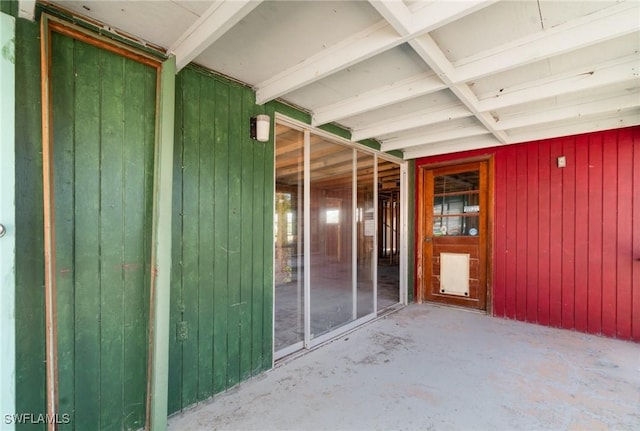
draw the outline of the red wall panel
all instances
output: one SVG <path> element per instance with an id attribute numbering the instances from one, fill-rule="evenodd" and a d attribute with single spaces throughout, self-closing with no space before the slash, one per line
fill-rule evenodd
<path id="1" fill-rule="evenodd" d="M 489 154 L 494 155 L 494 194 L 493 283 L 490 287 L 493 315 L 623 339 L 640 341 L 640 126 L 615 130 L 419 159 L 417 166 L 469 158 Z M 567 167 L 558 169 L 556 159 L 563 154 L 567 160 Z"/>

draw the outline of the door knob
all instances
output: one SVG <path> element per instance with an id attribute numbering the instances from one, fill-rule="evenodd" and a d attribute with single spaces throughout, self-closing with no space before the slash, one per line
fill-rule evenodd
<path id="1" fill-rule="evenodd" d="M 2 238 L 6 233 L 6 229 L 4 225 L 2 224 L 0 224 L 0 238 Z"/>
<path id="2" fill-rule="evenodd" d="M 424 240 L 426 242 L 431 242 L 432 238 L 430 237 L 425 237 Z"/>

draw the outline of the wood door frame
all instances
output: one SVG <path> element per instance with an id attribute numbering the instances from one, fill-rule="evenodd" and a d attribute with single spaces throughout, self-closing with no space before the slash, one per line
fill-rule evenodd
<path id="1" fill-rule="evenodd" d="M 55 230 L 53 148 L 53 113 L 50 76 L 52 61 L 51 39 L 54 32 L 156 69 L 156 123 L 154 151 L 153 218 L 151 249 L 149 301 L 147 387 L 145 428 L 166 427 L 168 380 L 167 374 L 168 364 L 169 310 L 169 289 L 171 266 L 171 220 L 172 172 L 175 81 L 175 56 L 164 61 L 158 56 L 150 54 L 51 15 L 43 13 L 40 20 L 40 52 L 43 197 L 45 324 L 46 390 L 46 413 L 51 417 L 59 416 L 57 328 Z M 46 428 L 50 431 L 57 429 L 56 421 L 49 421 Z M 159 275 L 158 267 L 164 268 Z"/>
<path id="2" fill-rule="evenodd" d="M 425 279 L 424 275 L 425 259 L 429 256 L 424 256 L 423 249 L 423 240 L 428 234 L 424 216 L 425 210 L 429 205 L 424 200 L 424 184 L 427 171 L 435 169 L 465 165 L 470 163 L 483 162 L 487 163 L 487 188 L 486 192 L 487 206 L 487 230 L 485 255 L 486 259 L 486 313 L 492 315 L 493 279 L 493 269 L 494 217 L 494 155 L 486 155 L 476 157 L 426 164 L 417 166 L 416 185 L 416 194 L 417 198 L 416 209 L 416 235 L 415 239 L 416 259 L 416 280 L 414 288 L 416 303 L 425 303 Z"/>

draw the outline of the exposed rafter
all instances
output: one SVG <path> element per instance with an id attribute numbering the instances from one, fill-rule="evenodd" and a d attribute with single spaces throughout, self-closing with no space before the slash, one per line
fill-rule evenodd
<path id="1" fill-rule="evenodd" d="M 427 109 L 407 115 L 389 119 L 368 127 L 364 127 L 360 129 L 352 130 L 351 141 L 358 141 L 369 138 L 391 134 L 420 127 L 463 118 L 474 115 L 462 104 L 457 105 L 434 108 Z"/>
<path id="2" fill-rule="evenodd" d="M 481 95 L 478 107 L 481 111 L 490 111 L 532 102 L 548 98 L 581 91 L 586 91 L 618 83 L 637 81 L 640 76 L 640 71 L 638 65 L 638 56 L 634 54 L 598 65 L 594 67 L 584 67 L 565 73 L 527 82 L 521 85 L 505 88 L 499 92 Z"/>
<path id="3" fill-rule="evenodd" d="M 432 72 L 427 72 L 384 87 L 378 88 L 369 92 L 346 99 L 335 104 L 320 108 L 315 110 L 312 119 L 313 126 L 316 126 L 359 114 L 413 98 L 445 89 L 446 85 Z"/>
<path id="4" fill-rule="evenodd" d="M 471 13 L 492 3 L 492 1 L 474 1 L 470 2 L 437 2 L 429 9 L 431 13 L 423 15 L 423 19 L 419 22 L 413 22 L 412 28 L 399 34 L 388 22 L 384 20 L 333 46 L 328 48 L 297 65 L 280 73 L 256 86 L 256 103 L 262 104 L 286 94 L 341 70 L 408 41 L 418 35 L 435 29 L 467 13 Z"/>
<path id="5" fill-rule="evenodd" d="M 381 147 L 381 151 L 404 150 L 412 147 L 444 141 L 483 135 L 490 133 L 482 125 L 469 125 L 467 126 L 457 127 L 450 130 L 426 133 L 422 133 L 411 136 L 383 141 Z"/>
<path id="6" fill-rule="evenodd" d="M 179 37 L 173 45 L 168 49 L 168 53 L 176 56 L 176 72 L 178 72 L 188 64 L 261 3 L 261 0 L 218 0 L 213 3 L 187 31 Z"/>
<path id="7" fill-rule="evenodd" d="M 621 112 L 638 106 L 640 98 L 640 93 L 634 92 L 630 94 L 619 95 L 612 97 L 577 104 L 574 102 L 567 106 L 562 106 L 557 108 L 534 111 L 527 111 L 519 115 L 512 116 L 502 119 L 502 117 L 497 123 L 498 130 L 505 130 L 548 123 L 563 120 L 577 119 L 581 117 L 586 117 L 601 114 Z"/>
<path id="8" fill-rule="evenodd" d="M 459 61 L 454 65 L 455 71 L 452 77 L 453 83 L 466 82 L 499 72 L 532 63 L 536 61 L 638 31 L 640 11 L 640 1 L 629 1 L 583 17 L 535 34 L 477 54 Z"/>
<path id="9" fill-rule="evenodd" d="M 425 35 L 409 43 L 412 47 L 421 57 L 441 78 L 450 89 L 460 100 L 495 137 L 499 142 L 506 143 L 508 139 L 503 132 L 496 129 L 495 119 L 489 114 L 480 110 L 478 106 L 478 102 L 477 98 L 466 84 L 455 84 L 450 77 L 453 73 L 453 68 L 440 49 L 430 35 Z"/>
<path id="10" fill-rule="evenodd" d="M 571 124 L 547 125 L 543 128 L 537 127 L 529 128 L 525 130 L 515 130 L 510 133 L 510 143 L 514 143 L 525 142 L 556 137 L 587 133 L 624 127 L 636 126 L 640 125 L 640 110 L 636 108 L 624 113 L 613 113 L 606 117 L 591 118 L 586 121 L 582 120 Z"/>
<path id="11" fill-rule="evenodd" d="M 476 149 L 493 147 L 501 145 L 501 142 L 491 135 L 485 135 L 481 136 L 474 136 L 470 138 L 441 142 L 437 144 L 425 145 L 417 147 L 413 147 L 406 151 L 404 151 L 404 159 L 412 159 L 440 154 Z"/>

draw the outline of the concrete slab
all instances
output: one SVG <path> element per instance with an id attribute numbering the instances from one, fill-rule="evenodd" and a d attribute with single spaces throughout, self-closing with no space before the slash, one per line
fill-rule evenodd
<path id="1" fill-rule="evenodd" d="M 414 304 L 365 326 L 301 357 L 289 361 L 262 375 L 170 419 L 169 430 L 540 430 L 576 430 L 589 429 L 640 430 L 640 345 L 627 342 L 490 317 L 457 309 Z"/>

